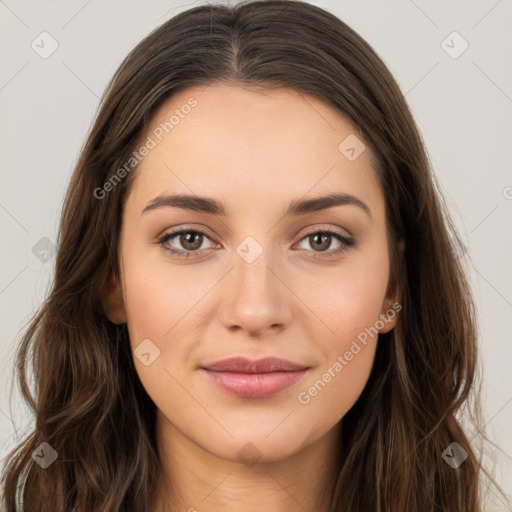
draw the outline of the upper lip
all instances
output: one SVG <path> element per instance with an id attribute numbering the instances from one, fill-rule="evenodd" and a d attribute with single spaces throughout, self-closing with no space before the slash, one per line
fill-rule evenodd
<path id="1" fill-rule="evenodd" d="M 268 357 L 256 360 L 252 360 L 244 357 L 231 357 L 201 367 L 210 371 L 223 372 L 253 373 L 266 373 L 284 371 L 299 371 L 307 369 L 308 366 L 296 363 L 286 360 L 274 357 Z"/>

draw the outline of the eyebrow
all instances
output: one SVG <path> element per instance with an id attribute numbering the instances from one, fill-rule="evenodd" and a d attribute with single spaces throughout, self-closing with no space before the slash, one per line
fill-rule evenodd
<path id="1" fill-rule="evenodd" d="M 192 211 L 205 213 L 218 216 L 228 216 L 228 210 L 225 204 L 214 199 L 195 195 L 181 194 L 174 195 L 161 195 L 156 197 L 149 202 L 142 212 L 142 214 L 163 207 L 174 207 Z M 352 205 L 360 208 L 373 220 L 372 212 L 366 204 L 354 195 L 343 193 L 334 193 L 315 198 L 303 200 L 295 200 L 291 201 L 283 216 L 298 216 L 338 206 L 347 205 Z"/>

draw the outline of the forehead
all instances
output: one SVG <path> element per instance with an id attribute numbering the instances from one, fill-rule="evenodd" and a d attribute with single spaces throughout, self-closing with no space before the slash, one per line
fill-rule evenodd
<path id="1" fill-rule="evenodd" d="M 128 201 L 139 205 L 164 192 L 196 194 L 217 197 L 238 210 L 242 207 L 261 210 L 266 200 L 284 202 L 307 195 L 313 196 L 328 192 L 343 192 L 355 195 L 381 209 L 383 200 L 374 167 L 374 155 L 358 130 L 347 117 L 319 99 L 291 89 L 265 90 L 226 85 L 212 85 L 187 88 L 175 94 L 157 109 L 140 141 L 144 142 L 151 138 L 153 146 L 137 167 L 135 179 Z M 356 151 L 354 160 L 354 151 L 346 153 L 347 147 Z"/>

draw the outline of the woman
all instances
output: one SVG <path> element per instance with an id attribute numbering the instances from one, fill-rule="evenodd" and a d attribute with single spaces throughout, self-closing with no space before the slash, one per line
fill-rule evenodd
<path id="1" fill-rule="evenodd" d="M 111 81 L 71 180 L 62 213 L 54 287 L 24 336 L 17 357 L 21 388 L 36 417 L 35 431 L 9 456 L 3 476 L 6 510 L 96 511 L 259 510 L 428 511 L 473 512 L 481 510 L 480 460 L 457 415 L 464 404 L 478 416 L 478 402 L 468 402 L 474 382 L 477 360 L 474 307 L 465 275 L 455 249 L 457 236 L 437 189 L 418 130 L 394 78 L 370 46 L 346 24 L 323 9 L 300 1 L 273 0 L 241 3 L 235 7 L 205 5 L 184 11 L 155 30 L 128 55 Z M 25 378 L 32 350 L 37 394 L 32 398 Z"/>

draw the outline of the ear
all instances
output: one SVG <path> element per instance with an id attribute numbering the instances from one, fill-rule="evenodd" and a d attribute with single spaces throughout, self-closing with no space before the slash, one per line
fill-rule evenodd
<path id="1" fill-rule="evenodd" d="M 382 328 L 378 329 L 378 332 L 382 334 L 389 332 L 395 327 L 398 317 L 398 312 L 402 309 L 401 298 L 401 291 L 395 279 L 390 281 L 386 295 L 382 307 L 379 318 L 384 325 Z M 403 253 L 405 248 L 405 244 L 403 240 L 398 241 L 399 265 L 398 263 L 399 272 L 402 266 L 401 263 L 403 260 Z"/>
<path id="2" fill-rule="evenodd" d="M 127 317 L 124 302 L 123 292 L 117 277 L 112 273 L 106 283 L 103 298 L 103 304 L 106 316 L 113 324 L 122 324 L 127 322 Z"/>

